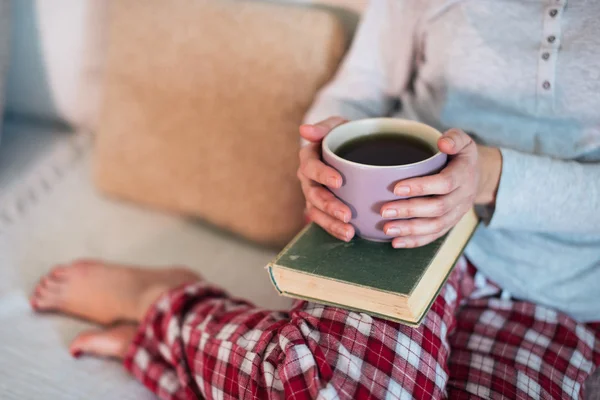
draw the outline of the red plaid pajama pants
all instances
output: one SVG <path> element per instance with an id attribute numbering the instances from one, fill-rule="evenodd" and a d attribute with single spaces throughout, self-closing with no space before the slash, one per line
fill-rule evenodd
<path id="1" fill-rule="evenodd" d="M 227 398 L 260 399 L 419 399 L 462 398 L 557 399 L 582 397 L 583 382 L 600 363 L 600 333 L 597 325 L 579 323 L 563 314 L 535 304 L 503 298 L 499 288 L 476 273 L 475 268 L 460 260 L 420 328 L 411 328 L 358 313 L 302 301 L 285 313 L 258 308 L 245 301 L 229 297 L 225 292 L 204 282 L 186 285 L 163 295 L 148 312 L 128 352 L 124 366 L 161 399 Z"/>

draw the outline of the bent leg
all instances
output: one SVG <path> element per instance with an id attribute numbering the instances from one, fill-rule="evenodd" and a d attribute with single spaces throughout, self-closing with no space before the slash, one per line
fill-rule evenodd
<path id="1" fill-rule="evenodd" d="M 290 312 L 276 312 L 258 308 L 245 301 L 230 298 L 226 293 L 205 283 L 190 284 L 172 291 L 160 298 L 151 309 L 141 325 L 125 360 L 125 365 L 135 376 L 163 398 L 170 398 L 168 393 L 158 392 L 155 385 L 162 379 L 161 373 L 176 373 L 179 384 L 191 393 L 209 398 L 335 398 L 384 398 L 390 395 L 399 398 L 444 398 L 448 372 L 446 365 L 449 353 L 447 336 L 455 324 L 454 314 L 460 300 L 457 288 L 466 268 L 455 269 L 420 328 L 411 328 L 363 314 L 306 302 L 298 302 Z M 164 364 L 172 366 L 166 372 L 163 368 Z"/>

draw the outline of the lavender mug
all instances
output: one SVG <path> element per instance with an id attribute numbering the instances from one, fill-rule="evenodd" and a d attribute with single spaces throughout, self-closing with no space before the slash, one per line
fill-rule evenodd
<path id="1" fill-rule="evenodd" d="M 337 189 L 330 189 L 337 197 L 350 207 L 352 214 L 350 222 L 355 229 L 357 235 L 367 240 L 385 242 L 393 240 L 383 232 L 383 225 L 389 219 L 384 219 L 379 212 L 384 203 L 404 198 L 395 195 L 393 191 L 395 184 L 400 181 L 409 178 L 433 174 L 440 171 L 446 163 L 448 157 L 437 149 L 437 142 L 442 134 L 434 128 L 422 123 L 408 120 L 389 118 L 374 118 L 353 121 L 341 125 L 333 129 L 324 139 L 322 143 L 322 155 L 324 162 L 339 171 L 342 176 L 343 182 L 341 187 Z M 335 154 L 341 145 L 353 139 L 377 133 L 395 133 L 399 135 L 417 137 L 429 144 L 433 150 L 438 150 L 434 155 L 422 161 L 410 164 L 393 166 L 377 166 L 362 164 L 346 160 Z"/>

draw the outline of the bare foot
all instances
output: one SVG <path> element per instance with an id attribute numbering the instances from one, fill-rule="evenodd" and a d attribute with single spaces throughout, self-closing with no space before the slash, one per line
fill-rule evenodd
<path id="1" fill-rule="evenodd" d="M 184 283 L 197 281 L 201 278 L 196 274 L 183 268 L 145 269 L 90 260 L 80 260 L 67 265 L 61 265 L 56 267 L 40 280 L 30 299 L 33 309 L 37 311 L 56 311 L 80 317 L 97 323 L 106 324 L 121 320 L 127 320 L 140 322 L 150 305 L 163 293 Z"/>
<path id="2" fill-rule="evenodd" d="M 127 350 L 137 331 L 137 324 L 121 324 L 110 328 L 98 330 L 94 330 L 86 331 L 78 335 L 73 341 L 70 346 L 70 352 L 74 357 L 79 358 L 82 354 L 121 359 L 125 357 Z"/>

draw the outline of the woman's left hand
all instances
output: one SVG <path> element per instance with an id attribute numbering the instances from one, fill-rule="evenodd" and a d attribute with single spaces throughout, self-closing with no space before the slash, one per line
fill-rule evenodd
<path id="1" fill-rule="evenodd" d="M 384 226 L 384 232 L 388 235 L 394 237 L 392 244 L 394 248 L 407 248 L 423 246 L 446 234 L 474 204 L 490 204 L 494 202 L 501 171 L 501 155 L 497 148 L 479 146 L 463 131 L 456 129 L 450 129 L 438 140 L 438 148 L 449 156 L 449 163 L 439 174 L 408 179 L 398 182 L 393 190 L 396 195 L 409 198 L 386 203 L 382 208 L 381 215 L 385 218 L 411 218 L 406 220 L 398 220 L 387 222 Z"/>

